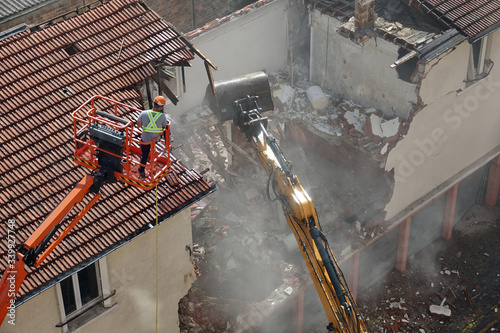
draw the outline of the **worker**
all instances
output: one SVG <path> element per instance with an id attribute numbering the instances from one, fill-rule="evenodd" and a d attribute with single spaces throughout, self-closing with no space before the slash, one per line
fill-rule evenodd
<path id="1" fill-rule="evenodd" d="M 140 162 L 141 164 L 138 170 L 141 179 L 145 178 L 145 168 L 151 148 L 151 143 L 156 137 L 156 142 L 160 142 L 160 138 L 159 134 L 167 127 L 168 123 L 166 116 L 163 112 L 163 108 L 166 103 L 165 97 L 161 96 L 157 96 L 154 100 L 154 104 L 152 110 L 145 110 L 141 112 L 137 119 L 136 123 L 138 127 L 142 127 L 141 159 Z"/>

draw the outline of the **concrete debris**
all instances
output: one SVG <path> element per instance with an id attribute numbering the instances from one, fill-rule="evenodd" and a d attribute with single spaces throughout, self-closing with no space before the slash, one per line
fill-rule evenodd
<path id="1" fill-rule="evenodd" d="M 482 214 L 485 220 L 492 219 L 496 221 L 499 216 L 487 217 L 485 208 L 477 206 L 455 227 L 457 232 L 451 240 L 440 240 L 428 247 L 425 251 L 416 253 L 408 263 L 405 273 L 394 272 L 387 278 L 359 294 L 358 304 L 367 316 L 369 332 L 476 332 L 490 324 L 496 329 L 500 328 L 500 321 L 494 321 L 495 311 L 490 304 L 498 304 L 499 294 L 498 287 L 500 280 L 495 270 L 491 269 L 492 256 L 486 257 L 483 253 L 491 253 L 491 249 L 498 245 L 498 226 L 477 234 L 471 226 L 469 230 L 460 226 L 472 216 Z M 491 312 L 491 319 L 486 320 L 485 313 Z M 382 294 L 380 290 L 391 290 Z M 464 329 L 471 326 L 475 328 L 471 330 Z M 460 256 L 456 256 L 459 248 Z"/>
<path id="2" fill-rule="evenodd" d="M 259 194 L 258 190 L 254 188 L 251 188 L 246 191 L 245 190 L 245 195 L 247 199 L 247 200 L 251 200 L 259 196 Z"/>
<path id="3" fill-rule="evenodd" d="M 389 120 L 385 120 L 381 117 L 375 114 L 371 114 L 370 116 L 371 130 L 372 134 L 381 138 L 396 139 L 400 128 L 400 122 L 398 117 Z"/>
<path id="4" fill-rule="evenodd" d="M 440 305 L 430 305 L 429 308 L 430 313 L 433 314 L 440 316 L 449 317 L 451 316 L 451 311 L 448 306 L 443 306 L 446 300 L 446 298 L 444 298 Z"/>
<path id="5" fill-rule="evenodd" d="M 321 88 L 322 87 L 316 86 L 311 86 L 306 90 L 307 96 L 312 106 L 315 110 L 323 110 L 327 107 L 329 103 L 328 99 Z"/>
<path id="6" fill-rule="evenodd" d="M 190 292 L 179 304 L 180 332 L 236 332 L 245 328 L 258 331 L 258 326 L 288 306 L 281 306 L 292 299 L 311 281 L 301 258 L 291 264 L 288 259 L 300 251 L 288 254 L 286 240 L 296 244 L 278 202 L 267 201 L 265 192 L 268 176 L 261 166 L 238 156 L 239 152 L 225 144 L 215 118 L 203 105 L 176 121 L 175 141 L 185 145 L 174 152 L 184 163 L 198 170 L 211 169 L 204 176 L 209 180 L 218 182 L 219 190 L 209 207 L 200 211 L 193 220 L 193 238 L 205 251 L 203 258 L 197 262 L 201 274 Z M 305 66 L 299 66 L 296 59 L 294 66 L 295 77 L 292 84 L 286 71 L 269 74 L 276 109 L 265 114 L 271 119 L 268 130 L 279 142 L 285 154 L 294 164 L 293 169 L 312 198 L 324 231 L 338 260 L 342 260 L 386 230 L 382 215 L 376 215 L 385 208 L 384 200 L 373 200 L 374 193 L 379 196 L 381 186 L 369 182 L 374 179 L 382 179 L 382 183 L 390 183 L 390 178 L 375 176 L 370 171 L 383 169 L 387 157 L 408 128 L 408 121 L 398 118 L 389 118 L 380 111 L 370 106 L 362 106 L 328 91 L 323 92 L 329 103 L 322 109 L 313 107 L 306 93 L 313 84 L 307 80 Z M 358 285 L 358 303 L 371 332 L 440 332 L 441 325 L 434 315 L 429 315 L 430 306 L 440 302 L 433 293 L 439 292 L 446 297 L 451 308 L 466 304 L 463 289 L 468 286 L 470 305 L 476 307 L 485 297 L 496 297 L 495 291 L 486 292 L 489 283 L 481 282 L 488 275 L 482 270 L 480 275 L 466 274 L 471 262 L 497 259 L 491 247 L 475 252 L 467 248 L 468 242 L 454 235 L 452 241 L 458 240 L 459 247 L 450 248 L 451 255 L 446 254 L 443 261 L 428 262 L 429 258 L 411 254 L 406 274 L 396 272 L 381 282 L 388 284 L 374 287 Z M 310 141 L 311 147 L 328 147 L 325 153 L 330 153 L 329 164 L 321 166 L 318 162 L 319 158 L 307 149 L 295 149 L 300 136 Z M 453 309 L 453 314 L 439 319 L 447 325 L 465 316 L 472 316 L 466 306 L 466 310 Z M 251 287 L 245 267 L 253 265 L 260 267 L 252 280 L 259 281 L 259 287 Z M 246 292 L 244 300 L 226 296 L 230 289 Z M 251 156 L 255 154 L 242 137 L 241 142 L 233 141 Z M 417 271 L 416 260 L 424 260 L 425 270 Z M 261 290 L 265 295 L 258 299 L 247 300 Z M 274 274 L 271 284 L 267 286 L 267 277 Z M 431 274 L 426 270 L 434 265 L 438 266 Z M 371 290 L 375 295 L 369 300 Z M 457 256 L 458 248 L 463 252 Z M 320 307 L 313 312 L 323 311 Z"/>
<path id="7" fill-rule="evenodd" d="M 382 154 L 380 155 L 385 155 L 386 151 L 387 153 L 388 147 L 388 143 L 385 143 L 385 144 L 382 148 L 380 152 Z"/>
<path id="8" fill-rule="evenodd" d="M 278 97 L 283 104 L 290 105 L 292 102 L 294 98 L 295 91 L 290 85 L 286 84 L 285 85 L 279 86 L 274 90 L 273 96 Z"/>
<path id="9" fill-rule="evenodd" d="M 353 125 L 356 130 L 361 133 L 364 134 L 364 128 L 366 121 L 366 115 L 361 113 L 359 109 L 355 107 L 354 111 L 345 111 L 344 116 L 347 121 L 350 125 Z"/>
<path id="10" fill-rule="evenodd" d="M 387 121 L 381 122 L 381 126 L 383 137 L 389 138 L 395 136 L 398 132 L 400 123 L 399 122 L 399 118 L 394 118 L 392 119 Z"/>

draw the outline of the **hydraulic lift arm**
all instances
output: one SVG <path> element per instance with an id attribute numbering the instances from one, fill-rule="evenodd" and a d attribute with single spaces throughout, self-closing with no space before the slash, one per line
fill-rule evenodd
<path id="1" fill-rule="evenodd" d="M 51 241 L 56 232 L 62 227 L 62 222 L 69 211 L 85 197 L 88 193 L 93 191 L 94 180 L 94 176 L 90 175 L 86 175 L 72 190 L 35 231 L 17 250 L 9 246 L 7 267 L 0 282 L 0 321 L 4 319 L 9 311 L 15 307 L 16 296 L 27 274 L 25 266 L 38 267 L 64 238 L 96 202 L 100 198 L 100 193 L 96 192 L 91 200 L 61 232 L 55 239 Z"/>
<path id="2" fill-rule="evenodd" d="M 206 96 L 209 106 L 221 121 L 230 120 L 244 133 L 254 149 L 261 163 L 269 176 L 267 184 L 267 195 L 271 200 L 271 189 L 276 200 L 280 201 L 288 224 L 294 234 L 329 321 L 328 332 L 362 333 L 367 332 L 363 319 L 349 290 L 344 277 L 329 245 L 327 238 L 322 231 L 312 200 L 302 187 L 296 175 L 291 172 L 290 164 L 285 157 L 276 141 L 267 131 L 267 118 L 262 116 L 260 112 L 274 109 L 270 94 L 269 82 L 265 73 L 254 73 L 231 80 L 216 83 L 215 87 L 216 95 L 212 95 L 208 87 Z"/>

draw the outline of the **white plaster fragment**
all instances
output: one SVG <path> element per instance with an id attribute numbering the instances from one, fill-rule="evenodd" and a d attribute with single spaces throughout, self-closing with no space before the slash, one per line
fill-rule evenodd
<path id="1" fill-rule="evenodd" d="M 380 154 L 381 153 L 383 155 L 387 152 L 388 148 L 388 143 L 386 143 L 381 150 Z"/>
<path id="2" fill-rule="evenodd" d="M 452 316 L 451 315 L 451 311 L 450 309 L 440 305 L 430 305 L 429 310 L 431 313 L 448 317 Z"/>
<path id="3" fill-rule="evenodd" d="M 291 295 L 293 292 L 293 288 L 290 286 L 288 286 L 288 287 L 284 289 L 284 292 L 289 295 Z"/>
<path id="4" fill-rule="evenodd" d="M 380 137 L 383 137 L 383 134 L 381 126 L 381 118 L 374 114 L 373 113 L 370 117 L 372 132 L 375 136 L 376 135 Z"/>
<path id="5" fill-rule="evenodd" d="M 284 85 L 281 97 L 280 99 L 283 104 L 285 104 L 290 105 L 293 100 L 294 92 L 295 92 L 293 88 L 292 87 L 288 85 Z"/>
<path id="6" fill-rule="evenodd" d="M 346 111 L 344 115 L 345 118 L 349 124 L 353 125 L 356 130 L 364 134 L 364 127 L 366 120 L 366 115 L 363 114 L 359 112 L 359 109 L 355 109 L 354 111 Z"/>
<path id="7" fill-rule="evenodd" d="M 387 121 L 381 123 L 381 128 L 383 135 L 383 137 L 391 137 L 397 134 L 399 129 L 399 118 L 395 117 L 397 118 Z"/>

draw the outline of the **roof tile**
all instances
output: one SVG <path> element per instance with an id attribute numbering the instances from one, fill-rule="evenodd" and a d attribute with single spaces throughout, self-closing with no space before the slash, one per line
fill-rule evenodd
<path id="1" fill-rule="evenodd" d="M 0 146 L 0 215 L 16 219 L 19 237 L 26 238 L 34 232 L 40 220 L 47 216 L 82 177 L 88 172 L 71 160 L 74 148 L 71 112 L 93 95 L 101 94 L 141 109 L 140 94 L 132 87 L 157 72 L 147 61 L 161 59 L 173 65 L 194 59 L 194 55 L 176 32 L 155 13 L 146 9 L 136 0 L 113 0 L 103 5 L 54 25 L 36 27 L 29 31 L 7 38 L 0 42 Z M 129 185 L 118 183 L 103 187 L 101 199 L 37 270 L 28 268 L 34 274 L 29 274 L 20 290 L 21 297 L 47 285 L 55 276 L 68 272 L 102 252 L 143 232 L 147 223 L 155 221 L 155 202 L 152 195 Z M 179 179 L 174 191 L 164 179 L 159 186 L 159 213 L 161 220 L 213 189 L 196 171 L 188 170 L 173 157 L 171 178 Z M 0 270 L 5 269 L 8 245 L 4 239 L 0 244 Z M 65 218 L 66 225 L 85 203 L 81 203 Z M 138 115 L 122 110 L 122 116 L 131 119 Z M 60 48 L 74 45 L 76 49 L 65 51 Z M 63 93 L 62 88 L 69 88 L 73 94 Z M 0 232 L 5 232 L 5 223 L 0 228 Z"/>
<path id="2" fill-rule="evenodd" d="M 446 23 L 454 26 L 465 34 L 471 39 L 499 25 L 500 21 L 500 1 L 496 0 L 424 0 L 423 2 L 427 8 L 435 14 L 438 19 Z"/>

